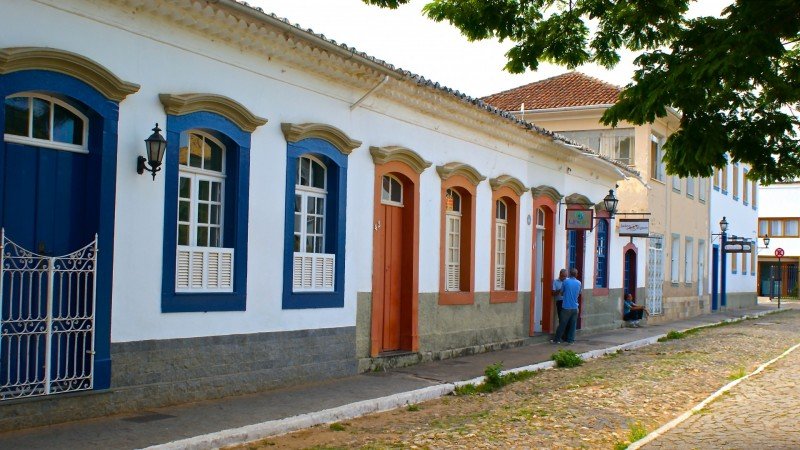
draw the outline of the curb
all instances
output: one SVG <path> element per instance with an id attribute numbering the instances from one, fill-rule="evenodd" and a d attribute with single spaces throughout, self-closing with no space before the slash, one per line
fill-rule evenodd
<path id="1" fill-rule="evenodd" d="M 316 412 L 239 427 L 147 447 L 148 450 L 210 449 L 256 441 L 268 437 L 281 435 L 322 424 L 331 423 L 395 409 L 405 405 L 418 403 L 439 398 L 450 394 L 458 387 L 469 384 L 479 384 L 485 381 L 484 375 L 475 378 L 451 383 L 443 383 L 420 389 L 352 403 Z M 620 351 L 631 350 L 654 344 L 667 334 L 661 334 L 654 336 L 610 347 L 585 352 L 578 355 L 585 360 L 594 359 Z M 501 371 L 502 374 L 530 371 L 546 370 L 555 367 L 555 361 L 545 361 L 534 364 Z M 738 318 L 731 318 L 686 329 L 704 328 L 723 323 L 736 322 L 759 317 L 779 311 L 775 310 L 745 315 Z M 636 443 L 642 445 L 649 441 L 649 435 Z M 745 380 L 749 376 L 735 381 Z M 638 448 L 631 445 L 629 449 Z"/>

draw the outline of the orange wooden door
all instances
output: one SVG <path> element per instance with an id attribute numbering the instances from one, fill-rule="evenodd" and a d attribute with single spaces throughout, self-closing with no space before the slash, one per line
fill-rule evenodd
<path id="1" fill-rule="evenodd" d="M 383 205 L 384 251 L 383 272 L 383 335 L 381 351 L 391 351 L 400 349 L 401 297 L 402 278 L 403 224 L 403 208 L 399 206 Z"/>

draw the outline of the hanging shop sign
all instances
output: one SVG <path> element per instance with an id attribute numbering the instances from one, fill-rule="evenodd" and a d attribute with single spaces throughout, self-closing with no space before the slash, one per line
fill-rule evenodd
<path id="1" fill-rule="evenodd" d="M 566 230 L 591 230 L 593 227 L 593 211 L 590 209 L 568 209 L 566 212 Z"/>
<path id="2" fill-rule="evenodd" d="M 619 219 L 619 236 L 630 237 L 649 237 L 649 219 Z"/>
<path id="3" fill-rule="evenodd" d="M 752 253 L 752 243 L 748 241 L 729 241 L 725 243 L 724 250 L 725 253 Z"/>

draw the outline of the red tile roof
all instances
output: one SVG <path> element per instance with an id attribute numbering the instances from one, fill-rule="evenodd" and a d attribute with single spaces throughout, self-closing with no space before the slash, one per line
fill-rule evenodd
<path id="1" fill-rule="evenodd" d="M 509 111 L 519 111 L 524 102 L 524 110 L 546 109 L 611 104 L 615 103 L 622 88 L 578 72 L 573 71 L 481 98 L 483 101 L 502 110 Z"/>

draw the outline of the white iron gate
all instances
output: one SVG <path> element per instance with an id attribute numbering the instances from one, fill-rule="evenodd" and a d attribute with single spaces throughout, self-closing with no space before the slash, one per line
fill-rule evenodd
<path id="1" fill-rule="evenodd" d="M 663 237 L 659 235 L 651 235 L 649 239 L 647 274 L 647 307 L 652 315 L 659 315 L 663 313 Z"/>
<path id="2" fill-rule="evenodd" d="M 2 252 L 0 256 L 0 303 L 2 307 L 0 317 L 0 400 L 92 389 L 93 384 L 94 339 L 97 239 L 79 250 L 63 256 L 53 257 L 36 254 L 21 247 L 7 238 L 2 230 Z"/>

